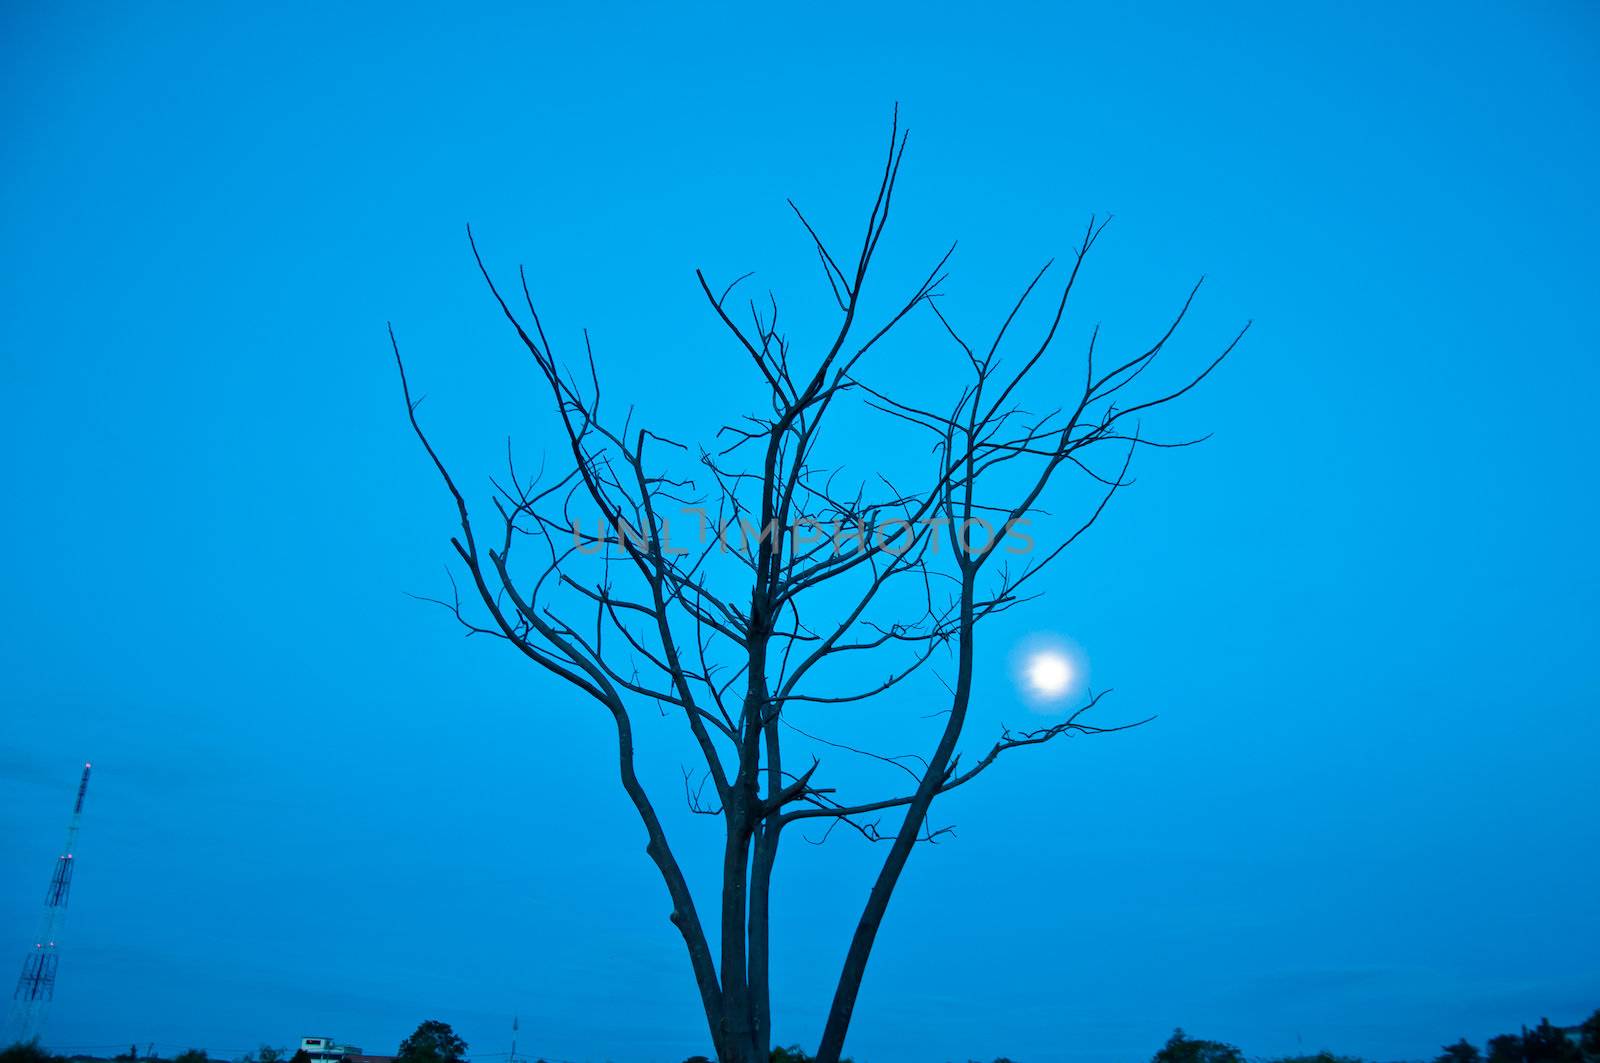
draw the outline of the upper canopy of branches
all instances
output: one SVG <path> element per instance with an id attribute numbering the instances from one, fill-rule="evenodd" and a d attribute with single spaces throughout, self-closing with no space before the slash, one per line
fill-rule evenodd
<path id="1" fill-rule="evenodd" d="M 762 409 L 729 420 L 712 443 L 694 449 L 607 414 L 588 336 L 576 359 L 562 357 L 545 331 L 523 272 L 511 287 L 497 280 L 469 240 L 488 289 L 536 367 L 566 446 L 560 468 L 526 477 L 513 462 L 493 483 L 493 520 L 483 524 L 420 425 L 401 363 L 411 422 L 457 504 L 461 532 L 454 541 L 478 604 L 467 609 L 458 593 L 445 603 L 471 632 L 495 636 L 619 714 L 640 701 L 679 711 L 705 756 L 705 776 L 688 791 L 697 810 L 719 811 L 735 788 L 768 773 L 759 813 L 780 820 L 826 817 L 877 836 L 868 815 L 906 804 L 907 795 L 846 804 L 813 783 L 816 761 L 800 774 L 782 770 L 777 752 L 779 724 L 821 745 L 872 756 L 920 781 L 928 758 L 883 756 L 813 735 L 788 718 L 798 704 L 865 704 L 890 693 L 940 655 L 960 632 L 1023 601 L 1035 576 L 1091 526 L 1122 487 L 1139 447 L 1189 445 L 1144 438 L 1141 418 L 1195 388 L 1235 348 L 1243 331 L 1172 388 L 1142 392 L 1144 374 L 1162 357 L 1200 288 L 1198 283 L 1154 342 L 1141 350 L 1106 356 L 1096 327 L 1082 350 L 1080 384 L 1060 406 L 1030 414 L 1021 399 L 1032 375 L 1056 349 L 1075 284 L 1106 223 L 1091 218 L 1065 262 L 1041 267 L 981 343 L 968 338 L 939 307 L 953 246 L 878 319 L 867 320 L 862 301 L 890 217 L 907 140 L 896 125 L 864 230 L 850 254 L 837 254 L 797 205 L 789 203 L 815 253 L 839 318 L 829 341 L 817 351 L 797 352 L 780 329 L 777 301 L 739 300 L 741 277 L 721 284 L 696 271 L 700 293 L 764 391 Z M 931 448 L 918 482 L 896 485 L 881 477 L 849 486 L 817 456 L 832 414 L 845 399 L 864 404 L 904 431 L 925 436 Z M 869 356 L 912 314 L 930 314 L 965 369 L 943 407 L 918 406 L 868 381 Z M 1029 554 L 1009 549 L 1006 533 L 1037 514 L 1046 488 L 1062 469 L 1087 476 L 1097 493 L 1073 528 Z M 1080 719 L 1098 697 L 1052 728 L 1004 733 L 971 766 L 945 765 L 940 789 L 958 786 L 985 770 L 1005 750 L 1096 729 Z M 818 680 L 827 661 L 881 655 L 880 680 L 846 689 Z M 1043 330 L 1021 336 L 1018 317 L 1030 300 L 1049 300 Z M 695 513 L 697 541 L 668 536 L 667 523 Z"/>

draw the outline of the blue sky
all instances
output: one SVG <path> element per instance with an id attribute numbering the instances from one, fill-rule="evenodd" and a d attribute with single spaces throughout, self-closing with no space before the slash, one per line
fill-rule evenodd
<path id="1" fill-rule="evenodd" d="M 0 945 L 23 950 L 83 759 L 96 761 L 49 1040 L 59 1046 L 200 1045 L 219 1055 L 323 1032 L 383 1052 L 428 1016 L 452 1021 L 485 1060 L 505 1051 L 515 1010 L 523 1049 L 563 1059 L 673 1062 L 707 1047 L 687 967 L 609 760 L 607 720 L 572 694 L 404 596 L 443 588 L 451 512 L 404 426 L 383 323 L 395 321 L 441 445 L 482 488 L 510 432 L 530 452 L 550 441 L 528 370 L 476 278 L 462 230 L 471 221 L 498 270 L 523 262 L 564 351 L 589 327 L 609 391 L 653 423 L 694 439 L 759 396 L 697 297 L 692 274 L 761 271 L 806 339 L 828 300 L 785 196 L 835 234 L 859 230 L 894 101 L 913 132 L 883 274 L 902 283 L 960 237 L 945 310 L 989 322 L 1042 260 L 1068 251 L 1090 212 L 1115 212 L 1068 327 L 1128 348 L 1149 337 L 1200 273 L 1209 281 L 1173 357 L 1199 360 L 1251 317 L 1249 342 L 1163 429 L 1218 433 L 1204 448 L 1144 457 L 1138 482 L 1045 582 L 1046 599 L 992 630 L 975 740 L 1026 714 L 1007 667 L 1012 646 L 1040 630 L 1075 641 L 1122 713 L 1161 717 L 1136 732 L 1027 753 L 947 806 L 959 836 L 916 856 L 880 939 L 849 1047 L 868 1063 L 1009 1056 L 1029 1061 L 1146 1059 L 1175 1025 L 1267 1055 L 1304 1046 L 1402 1060 L 1539 1019 L 1573 1022 L 1600 1004 L 1597 832 L 1593 437 L 1597 20 L 1587 5 L 1134 5 L 482 6 L 465 13 L 405 5 L 13 5 L 4 10 L 0 429 L 8 459 L 0 803 Z M 880 852 L 846 838 L 786 849 L 778 890 L 776 1037 L 814 1044 L 849 926 Z M 649 720 L 644 741 L 685 862 L 704 864 L 716 839 L 671 799 L 679 774 L 670 722 Z M 927 387 L 942 381 L 915 342 L 883 353 L 882 372 Z"/>

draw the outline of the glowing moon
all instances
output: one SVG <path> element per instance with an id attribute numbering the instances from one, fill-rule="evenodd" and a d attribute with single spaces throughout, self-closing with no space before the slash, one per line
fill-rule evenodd
<path id="1" fill-rule="evenodd" d="M 1033 693 L 1044 698 L 1057 698 L 1065 694 L 1072 685 L 1074 678 L 1073 662 L 1063 653 L 1053 650 L 1040 650 L 1031 655 L 1027 660 L 1025 672 L 1026 680 Z"/>

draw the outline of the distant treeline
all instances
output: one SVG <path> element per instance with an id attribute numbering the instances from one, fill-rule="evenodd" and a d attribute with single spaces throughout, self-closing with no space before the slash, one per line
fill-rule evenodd
<path id="1" fill-rule="evenodd" d="M 425 1020 L 399 1045 L 394 1056 L 388 1058 L 394 1063 L 466 1063 L 467 1043 L 456 1035 L 449 1024 L 436 1020 Z M 166 1061 L 150 1047 L 143 1053 L 133 1044 L 127 1052 L 109 1058 L 89 1055 L 57 1055 L 40 1045 L 37 1037 L 31 1041 L 14 1043 L 0 1051 L 0 1063 L 157 1063 Z M 257 1051 L 245 1053 L 236 1063 L 314 1063 L 303 1047 L 291 1054 L 285 1049 L 263 1044 Z M 190 1048 L 173 1056 L 171 1063 L 213 1063 L 205 1049 Z M 350 1063 L 350 1057 L 345 1056 L 342 1063 Z"/>
<path id="2" fill-rule="evenodd" d="M 1596 1010 L 1587 1020 L 1575 1027 L 1555 1027 L 1545 1018 L 1535 1027 L 1490 1038 L 1482 1049 L 1463 1038 L 1444 1047 L 1432 1063 L 1600 1063 L 1600 1010 Z M 1188 1037 L 1180 1028 L 1152 1058 L 1151 1063 L 1246 1063 L 1246 1058 L 1240 1049 L 1232 1044 Z M 1365 1063 L 1359 1059 L 1325 1050 L 1315 1054 L 1273 1059 L 1263 1063 Z"/>
<path id="3" fill-rule="evenodd" d="M 1537 1026 L 1489 1038 L 1482 1050 L 1464 1039 L 1443 1047 L 1433 1063 L 1600 1063 L 1600 1010 L 1596 1011 L 1577 1027 L 1555 1027 L 1545 1018 Z M 1247 1063 L 1247 1058 L 1240 1048 L 1228 1043 L 1189 1037 L 1179 1028 L 1149 1063 Z M 1325 1050 L 1312 1055 L 1250 1059 L 1248 1063 L 1366 1063 L 1359 1059 Z M 773 1049 L 770 1063 L 814 1063 L 813 1058 L 797 1046 Z M 714 1063 L 706 1056 L 695 1056 L 684 1063 Z M 1009 1057 L 998 1057 L 992 1063 L 1018 1063 Z M 973 1059 L 966 1063 L 983 1063 Z"/>
<path id="4" fill-rule="evenodd" d="M 1537 1026 L 1491 1037 L 1481 1049 L 1464 1038 L 1444 1047 L 1432 1063 L 1600 1063 L 1600 1008 L 1579 1025 L 1558 1028 L 1543 1018 Z M 1367 1063 L 1355 1057 L 1339 1055 L 1326 1050 L 1310 1055 L 1249 1060 L 1235 1044 L 1191 1037 L 1178 1028 L 1149 1063 Z M 401 1044 L 395 1063 L 465 1063 L 466 1044 L 445 1023 L 429 1020 Z M 99 1057 L 54 1055 L 34 1040 L 0 1049 L 0 1063 L 136 1063 L 161 1059 L 156 1055 L 139 1053 L 136 1047 L 106 1062 Z M 815 1063 L 814 1058 L 797 1045 L 772 1049 L 770 1063 Z M 284 1063 L 285 1051 L 264 1046 L 257 1053 L 248 1053 L 239 1063 Z M 174 1056 L 171 1063 L 211 1063 L 205 1050 L 191 1048 Z M 692 1056 L 683 1063 L 715 1063 L 707 1056 Z M 299 1051 L 286 1063 L 311 1063 Z M 998 1057 L 992 1063 L 1017 1063 L 1008 1057 Z"/>

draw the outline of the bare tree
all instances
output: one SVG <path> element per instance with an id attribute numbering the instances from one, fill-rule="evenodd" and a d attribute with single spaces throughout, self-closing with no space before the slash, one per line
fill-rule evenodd
<path id="1" fill-rule="evenodd" d="M 720 289 L 697 271 L 699 290 L 767 394 L 762 411 L 725 425 L 713 449 L 687 447 L 605 414 L 587 333 L 582 379 L 562 366 L 540 321 L 523 272 L 515 309 L 468 237 L 487 287 L 536 366 L 565 442 L 561 473 L 524 478 L 513 464 L 493 485 L 493 517 L 483 525 L 420 423 L 397 343 L 395 353 L 412 427 L 455 502 L 461 531 L 451 540 L 471 588 L 442 602 L 471 633 L 493 636 L 596 701 L 615 721 L 619 778 L 648 835 L 647 852 L 666 885 L 720 1063 L 765 1063 L 771 1045 L 769 899 L 785 828 L 810 823 L 821 837 L 841 825 L 888 847 L 845 955 L 817 1057 L 838 1062 L 870 954 L 897 883 L 916 845 L 942 834 L 928 819 L 935 798 L 972 781 L 1013 749 L 1123 728 L 1086 722 L 1101 693 L 1049 726 L 1002 731 L 964 758 L 958 752 L 973 695 L 979 623 L 1027 600 L 1030 581 L 1090 527 L 1122 486 L 1139 446 L 1170 446 L 1140 436 L 1140 416 L 1185 394 L 1214 370 L 1244 335 L 1175 387 L 1134 398 L 1133 386 L 1161 354 L 1188 310 L 1198 285 L 1157 341 L 1141 352 L 1105 361 L 1089 339 L 1080 383 L 1061 407 L 1030 415 L 1021 404 L 1022 388 L 1056 341 L 1078 273 L 1105 225 L 1091 219 L 1054 292 L 1047 326 L 1004 365 L 1000 352 L 1011 326 L 1052 268 L 1039 269 L 985 345 L 971 345 L 938 307 L 949 252 L 876 323 L 863 324 L 863 294 L 889 218 L 906 143 L 897 120 L 859 250 L 842 263 L 792 201 L 837 305 L 838 325 L 824 348 L 799 358 L 779 327 L 776 301 L 732 303 L 740 279 Z M 679 717 L 703 763 L 683 778 L 691 808 L 721 821 L 721 896 L 709 933 L 635 761 L 634 714 L 644 706 Z M 904 491 L 882 477 L 847 488 L 817 454 L 831 415 L 847 401 L 905 433 L 925 434 L 931 447 L 917 487 Z M 905 683 L 934 661 L 939 703 L 918 702 L 930 743 L 918 756 L 891 756 L 813 734 L 793 719 L 805 706 L 883 704 L 905 695 Z M 943 410 L 914 405 L 869 382 L 869 355 L 913 313 L 928 313 L 964 369 L 960 390 Z M 1045 490 L 1063 469 L 1088 475 L 1096 493 L 1071 531 L 1027 554 L 1007 535 L 1039 511 Z M 821 755 L 835 752 L 874 758 L 904 782 L 880 794 L 846 798 L 824 783 Z M 884 659 L 864 689 L 843 689 L 823 676 L 831 662 Z M 672 545 L 666 523 L 688 509 L 715 532 L 687 548 Z M 794 745 L 813 755 L 796 764 Z"/>

